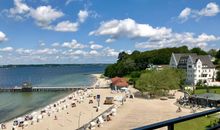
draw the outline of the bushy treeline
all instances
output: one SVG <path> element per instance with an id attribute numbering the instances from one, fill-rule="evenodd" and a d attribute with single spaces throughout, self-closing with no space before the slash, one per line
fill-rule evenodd
<path id="1" fill-rule="evenodd" d="M 208 54 L 200 48 L 194 48 L 190 50 L 189 50 L 187 46 L 183 46 L 181 47 L 165 48 L 161 49 L 146 51 L 142 52 L 138 51 L 134 51 L 132 54 L 128 54 L 124 52 L 119 53 L 118 59 L 117 63 L 110 65 L 105 69 L 105 71 L 104 75 L 109 77 L 120 76 L 124 76 L 134 71 L 140 71 L 146 69 L 149 64 L 160 65 L 165 64 L 169 64 L 170 58 L 172 53 L 196 53 L 200 55 L 204 55 Z"/>
<path id="2" fill-rule="evenodd" d="M 179 89 L 182 84 L 183 86 L 186 77 L 186 73 L 182 70 L 175 69 L 169 68 L 167 68 L 160 71 L 154 70 L 145 71 L 147 72 L 143 73 L 142 73 L 140 77 L 136 82 L 135 88 L 136 88 L 142 92 L 148 92 L 149 94 L 163 96 L 161 95 L 166 95 L 169 90 L 178 89 Z"/>

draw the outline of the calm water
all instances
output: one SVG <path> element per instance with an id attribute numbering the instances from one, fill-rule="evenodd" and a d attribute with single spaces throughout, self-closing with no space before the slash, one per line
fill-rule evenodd
<path id="1" fill-rule="evenodd" d="M 52 87 L 59 86 L 57 87 L 66 86 L 76 86 L 74 87 L 83 86 L 88 86 L 95 82 L 95 78 L 90 74 L 95 73 L 102 73 L 107 65 L 69 65 L 67 66 L 51 66 L 29 67 L 30 66 L 22 67 L 4 68 L 0 68 L 0 87 L 9 87 L 20 86 L 22 82 L 27 81 L 31 82 L 35 86 L 54 86 Z M 54 101 L 67 95 L 68 92 L 35 92 L 31 93 L 0 93 L 0 122 L 5 121 L 34 110 L 35 109 L 45 106 L 50 103 Z"/>

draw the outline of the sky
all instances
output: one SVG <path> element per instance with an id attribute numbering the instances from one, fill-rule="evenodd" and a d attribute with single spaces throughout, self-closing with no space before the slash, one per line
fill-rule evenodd
<path id="1" fill-rule="evenodd" d="M 0 65 L 15 64 L 71 64 L 94 63 L 113 63 L 117 61 L 118 52 L 124 51 L 130 54 L 135 50 L 143 51 L 168 47 L 177 47 L 187 45 L 189 48 L 198 47 L 208 50 L 212 48 L 216 49 L 220 49 L 220 1 L 200 0 L 201 1 L 191 0 L 103 0 L 0 0 Z"/>

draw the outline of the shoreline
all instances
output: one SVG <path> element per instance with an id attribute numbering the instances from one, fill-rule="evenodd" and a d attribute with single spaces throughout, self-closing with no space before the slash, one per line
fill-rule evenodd
<path id="1" fill-rule="evenodd" d="M 10 126 L 10 124 L 12 125 L 14 120 L 20 117 L 25 117 L 23 116 L 28 115 L 34 112 L 40 113 L 40 111 L 46 107 L 46 106 L 51 105 L 63 99 L 65 99 L 69 97 L 72 93 L 77 91 L 77 90 L 70 92 L 68 92 L 70 93 L 63 96 L 62 97 L 57 99 L 57 100 L 50 102 L 44 106 L 42 107 L 37 108 L 33 110 L 31 110 L 25 113 L 11 119 L 9 119 L 3 122 L 0 122 L 1 125 L 3 123 L 6 124 L 6 126 Z M 89 89 L 93 89 L 98 81 L 101 75 L 102 74 L 89 74 L 93 77 L 94 77 L 95 80 L 94 81 L 90 86 Z M 83 90 L 83 87 L 82 88 Z"/>

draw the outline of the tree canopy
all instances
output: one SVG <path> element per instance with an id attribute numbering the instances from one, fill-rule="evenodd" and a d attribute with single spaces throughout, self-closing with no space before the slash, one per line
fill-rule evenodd
<path id="1" fill-rule="evenodd" d="M 190 50 L 189 50 L 187 46 L 183 46 L 181 47 L 165 48 L 154 50 L 146 51 L 142 52 L 135 50 L 132 54 L 128 54 L 125 52 L 123 52 L 119 53 L 117 63 L 110 65 L 106 68 L 104 75 L 109 77 L 120 76 L 124 76 L 134 71 L 138 71 L 145 70 L 149 64 L 160 65 L 169 64 L 171 55 L 173 53 L 196 53 L 200 55 L 206 55 L 207 53 L 201 49 L 199 48 L 194 48 Z"/>

